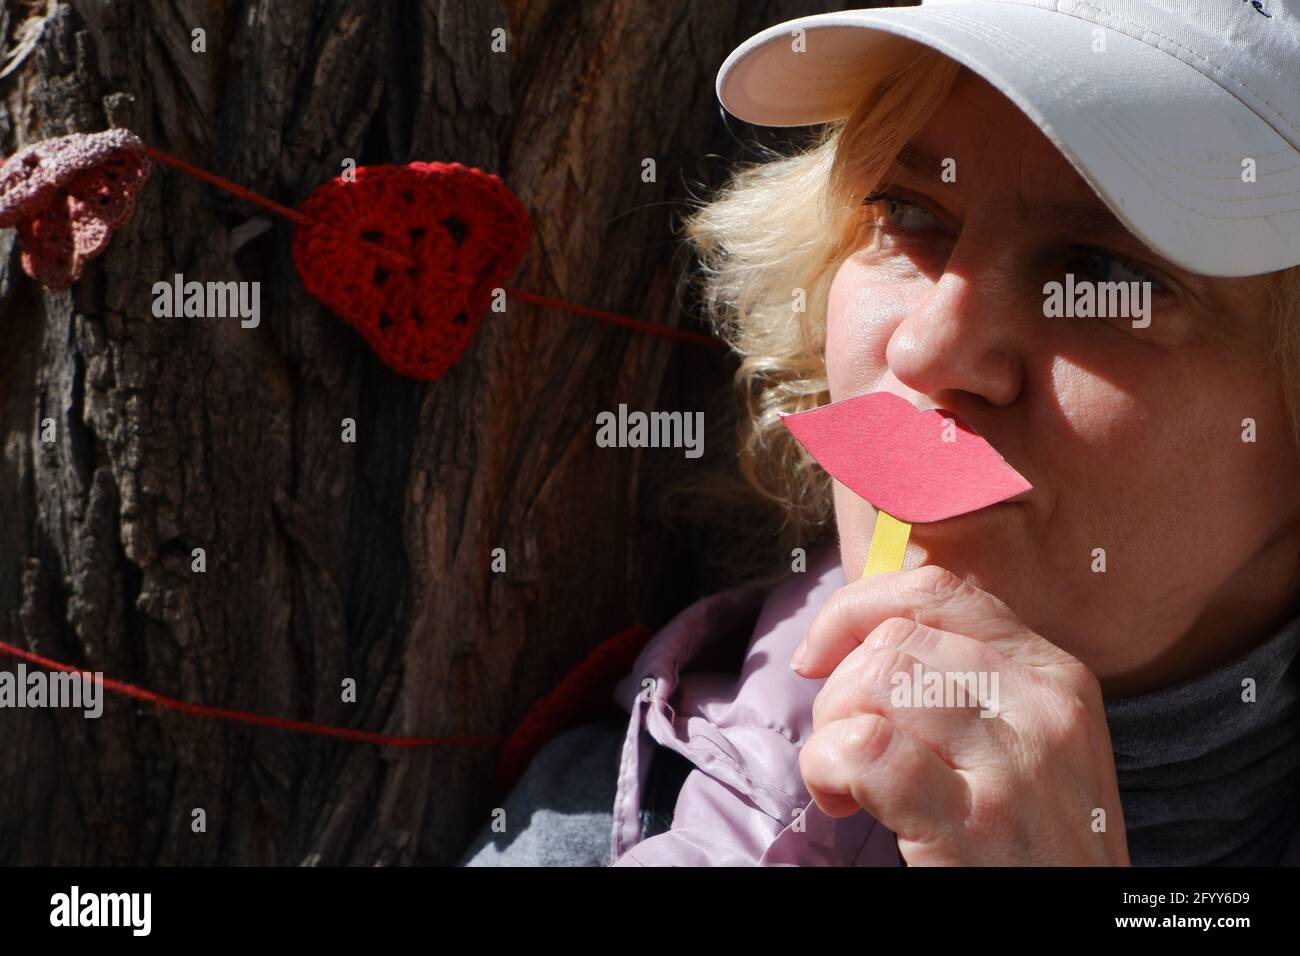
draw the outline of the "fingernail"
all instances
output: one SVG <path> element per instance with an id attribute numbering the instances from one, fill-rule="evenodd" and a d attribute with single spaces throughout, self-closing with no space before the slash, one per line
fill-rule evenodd
<path id="1" fill-rule="evenodd" d="M 794 670 L 799 670 L 804 664 L 807 653 L 807 642 L 805 638 L 796 649 L 790 661 L 790 667 Z"/>

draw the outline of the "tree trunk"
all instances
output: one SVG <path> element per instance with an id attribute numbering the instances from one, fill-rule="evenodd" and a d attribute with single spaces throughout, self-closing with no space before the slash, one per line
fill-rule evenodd
<path id="1" fill-rule="evenodd" d="M 511 301 L 506 315 L 488 314 L 467 354 L 440 382 L 417 382 L 390 371 L 349 327 L 303 291 L 290 254 L 291 225 L 279 219 L 252 240 L 241 226 L 263 212 L 196 179 L 156 164 L 129 221 L 71 291 L 48 291 L 21 273 L 13 232 L 0 232 L 0 426 L 0 640 L 189 701 L 393 734 L 502 734 L 591 647 L 637 620 L 659 623 L 699 585 L 679 537 L 648 511 L 645 483 L 681 452 L 597 449 L 593 421 L 601 409 L 701 409 L 727 387 L 727 363 L 713 353 Z M 656 322 L 683 325 L 673 227 L 689 188 L 717 183 L 738 142 L 719 114 L 712 79 L 732 46 L 766 24 L 838 6 L 830 1 L 480 2 L 304 0 L 122 3 L 21 0 L 7 4 L 0 29 L 17 65 L 0 81 L 0 147 L 6 155 L 40 138 L 123 125 L 161 149 L 293 207 L 352 158 L 360 165 L 451 160 L 499 173 L 527 205 L 536 231 L 511 285 Z M 97 721 L 70 710 L 0 710 L 0 862 L 8 864 L 398 864 L 453 862 L 491 810 L 492 746 L 398 750 L 198 719 L 110 695 Z M 155 319 L 151 286 L 180 272 L 188 280 L 261 281 L 261 326 L 244 330 L 237 319 Z M 508 52 L 492 53 L 492 30 L 507 30 Z M 342 419 L 356 420 L 356 443 L 341 441 Z M 492 549 L 505 549 L 507 571 L 492 572 Z M 356 680 L 357 703 L 342 701 L 344 679 Z M 643 158 L 656 160 L 656 182 L 643 182 Z M 42 442 L 41 420 L 54 419 L 55 441 Z M 194 548 L 205 550 L 206 571 L 191 570 Z M 206 53 L 191 50 L 196 28 L 205 30 Z M 206 811 L 206 833 L 192 829 L 195 809 Z"/>

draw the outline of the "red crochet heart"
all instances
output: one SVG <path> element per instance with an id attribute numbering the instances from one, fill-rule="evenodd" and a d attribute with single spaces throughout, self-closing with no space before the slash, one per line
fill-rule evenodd
<path id="1" fill-rule="evenodd" d="M 430 380 L 439 378 L 456 362 L 470 343 L 494 290 L 514 271 L 527 246 L 531 227 L 525 207 L 497 176 L 456 163 L 413 163 L 403 166 L 359 167 L 353 183 L 337 177 L 314 190 L 298 210 L 312 221 L 295 229 L 292 254 L 305 287 L 312 295 L 355 327 L 384 362 L 403 375 Z"/>

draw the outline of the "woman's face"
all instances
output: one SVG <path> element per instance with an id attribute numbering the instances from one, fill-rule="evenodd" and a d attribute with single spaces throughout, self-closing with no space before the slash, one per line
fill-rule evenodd
<path id="1" fill-rule="evenodd" d="M 1108 693 L 1125 695 L 1182 680 L 1240 654 L 1283 622 L 1300 587 L 1296 526 L 1300 516 L 1300 476 L 1277 374 L 1267 362 L 1272 335 L 1262 279 L 1215 279 L 1187 273 L 1148 251 L 1115 219 L 1078 174 L 1028 119 L 984 81 L 964 72 L 947 100 L 899 158 L 875 195 L 884 218 L 875 236 L 839 268 L 829 293 L 826 360 L 832 401 L 880 389 L 950 410 L 986 438 L 1035 488 L 1026 498 L 941 522 L 914 525 L 905 567 L 939 564 L 1006 601 L 1026 624 L 1091 667 Z M 1070 273 L 1079 282 L 1153 282 L 1148 328 L 1134 328 L 1132 318 L 1047 318 L 1043 286 Z M 860 576 L 875 518 L 874 508 L 836 483 L 835 502 L 845 573 Z M 955 182 L 944 181 L 944 160 L 955 160 Z"/>

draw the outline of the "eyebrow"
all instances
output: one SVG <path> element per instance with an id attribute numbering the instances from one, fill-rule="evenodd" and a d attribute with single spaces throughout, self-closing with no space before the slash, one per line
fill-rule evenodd
<path id="1" fill-rule="evenodd" d="M 921 149 L 913 144 L 906 144 L 900 150 L 894 160 L 897 165 L 923 178 L 930 179 L 939 179 L 942 164 L 942 160 L 938 157 Z"/>
<path id="2" fill-rule="evenodd" d="M 1063 231 L 1094 237 L 1124 239 L 1142 246 L 1140 242 L 1099 199 L 1093 201 L 1047 200 L 1034 199 L 1017 192 L 1016 200 L 1018 213 L 1026 219 L 1052 223 Z"/>
<path id="3" fill-rule="evenodd" d="M 1017 190 L 1016 196 L 1017 212 L 1022 218 L 1052 224 L 1064 231 L 1098 239 L 1125 239 L 1141 248 L 1145 248 L 1099 198 L 1069 200 L 1032 198 Z M 895 159 L 895 165 L 922 179 L 939 183 L 944 159 L 908 143 L 900 150 Z"/>

